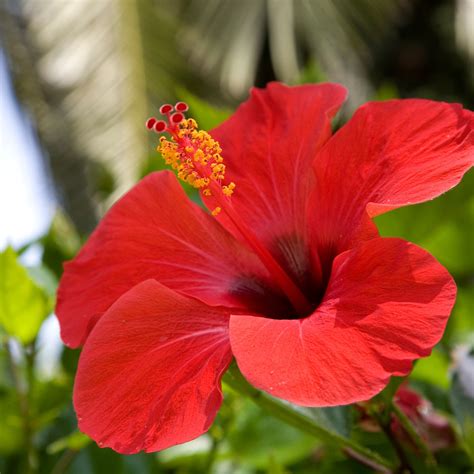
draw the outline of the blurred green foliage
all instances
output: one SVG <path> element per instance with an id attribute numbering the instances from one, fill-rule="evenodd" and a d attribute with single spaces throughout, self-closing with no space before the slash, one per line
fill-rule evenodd
<path id="1" fill-rule="evenodd" d="M 52 298 L 43 289 L 38 286 L 28 274 L 27 270 L 19 264 L 15 251 L 11 247 L 7 247 L 0 255 L 0 324 L 8 336 L 14 337 L 24 344 L 30 343 L 36 336 L 43 321 L 52 309 Z"/>

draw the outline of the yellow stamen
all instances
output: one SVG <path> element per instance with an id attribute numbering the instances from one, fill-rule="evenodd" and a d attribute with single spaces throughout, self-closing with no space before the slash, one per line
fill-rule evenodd
<path id="1" fill-rule="evenodd" d="M 222 188 L 223 194 L 230 197 L 233 193 L 236 186 L 235 183 L 232 182 L 228 184 L 230 185 L 224 185 Z"/>
<path id="2" fill-rule="evenodd" d="M 215 183 L 219 186 L 224 196 L 229 197 L 233 194 L 236 186 L 233 182 L 224 184 L 226 168 L 221 155 L 222 150 L 218 142 L 211 137 L 207 132 L 199 129 L 194 119 L 183 119 L 171 132 L 171 141 L 162 135 L 158 149 L 167 164 L 177 171 L 178 178 L 200 190 L 204 196 L 212 196 L 211 183 L 215 189 Z M 215 217 L 222 209 L 217 206 L 212 212 Z"/>

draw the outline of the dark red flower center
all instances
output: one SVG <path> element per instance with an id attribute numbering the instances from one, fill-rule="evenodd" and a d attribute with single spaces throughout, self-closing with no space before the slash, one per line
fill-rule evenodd
<path id="1" fill-rule="evenodd" d="M 306 311 L 299 312 L 282 289 L 251 275 L 244 275 L 233 283 L 230 293 L 252 310 L 273 319 L 299 319 L 310 315 L 317 307 L 324 296 L 325 286 L 321 283 L 317 273 L 311 266 L 306 243 L 300 237 L 294 236 L 282 236 L 277 238 L 269 250 L 288 277 L 299 289 L 308 303 Z"/>

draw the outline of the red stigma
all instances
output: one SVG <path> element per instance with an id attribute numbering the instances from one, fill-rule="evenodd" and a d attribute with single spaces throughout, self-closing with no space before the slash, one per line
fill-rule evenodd
<path id="1" fill-rule="evenodd" d="M 169 104 L 165 104 L 161 106 L 159 110 L 161 114 L 165 115 L 169 113 L 173 110 L 173 106 Z"/>
<path id="2" fill-rule="evenodd" d="M 146 128 L 149 130 L 153 129 L 154 126 L 157 121 L 158 120 L 154 117 L 150 117 L 146 122 Z"/>
<path id="3" fill-rule="evenodd" d="M 189 106 L 184 102 L 179 102 L 175 104 L 175 110 L 179 112 L 186 112 L 189 108 Z"/>
<path id="4" fill-rule="evenodd" d="M 153 128 L 156 133 L 160 133 L 164 132 L 167 128 L 167 125 L 165 121 L 159 120 L 160 121 L 156 121 Z"/>
<path id="5" fill-rule="evenodd" d="M 178 112 L 179 113 L 174 113 L 171 117 L 171 121 L 176 124 L 181 122 L 184 118 L 184 115 L 182 113 Z"/>
<path id="6" fill-rule="evenodd" d="M 179 128 L 179 125 L 185 118 L 184 112 L 188 109 L 188 105 L 183 102 L 178 102 L 174 107 L 169 104 L 162 105 L 159 110 L 161 114 L 166 116 L 165 120 L 159 120 L 154 117 L 150 117 L 146 122 L 146 126 L 148 130 L 151 130 L 157 133 L 161 133 L 167 131 L 172 134 L 176 132 Z"/>

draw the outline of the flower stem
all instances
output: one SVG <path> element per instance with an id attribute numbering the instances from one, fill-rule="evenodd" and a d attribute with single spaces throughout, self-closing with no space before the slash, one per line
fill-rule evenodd
<path id="1" fill-rule="evenodd" d="M 392 463 L 373 451 L 362 446 L 355 442 L 325 428 L 319 425 L 311 418 L 295 408 L 288 404 L 272 397 L 258 390 L 248 383 L 239 370 L 236 363 L 233 361 L 224 379 L 229 386 L 236 391 L 249 397 L 252 401 L 275 417 L 298 429 L 321 439 L 337 445 L 342 448 L 344 452 L 352 454 L 351 457 L 366 465 L 370 465 L 378 472 L 388 474 L 393 472 L 393 467 Z"/>
<path id="2" fill-rule="evenodd" d="M 385 397 L 383 402 L 371 402 L 369 414 L 376 420 L 390 442 L 400 461 L 399 472 L 405 472 L 414 473 L 418 472 L 429 473 L 438 473 L 436 460 L 426 444 L 417 432 L 407 415 L 403 412 L 393 399 L 393 395 L 389 397 Z M 412 462 L 407 455 L 403 445 L 400 440 L 393 431 L 391 426 L 394 414 L 396 416 L 407 435 L 422 455 L 424 463 L 423 469 Z"/>
<path id="3" fill-rule="evenodd" d="M 62 455 L 57 462 L 53 467 L 51 474 L 62 474 L 66 472 L 73 461 L 77 455 L 79 451 L 69 448 Z"/>
<path id="4" fill-rule="evenodd" d="M 393 433 L 391 428 L 390 417 L 390 412 L 381 414 L 379 413 L 373 413 L 373 417 L 378 423 L 381 429 L 385 435 L 392 446 L 399 460 L 399 464 L 398 468 L 396 472 L 406 474 L 404 473 L 414 474 L 415 470 L 409 461 L 401 444 L 397 438 Z"/>
<path id="5" fill-rule="evenodd" d="M 436 471 L 437 463 L 432 453 L 424 441 L 421 437 L 417 432 L 413 425 L 407 416 L 400 408 L 395 401 L 391 401 L 391 409 L 398 419 L 401 425 L 422 455 L 423 455 L 427 467 L 431 469 L 432 471 Z"/>
<path id="6" fill-rule="evenodd" d="M 211 443 L 212 443 L 206 459 L 205 462 L 204 471 L 202 472 L 210 473 L 215 462 L 218 451 L 219 445 L 219 439 L 212 435 L 212 432 L 211 434 Z"/>

